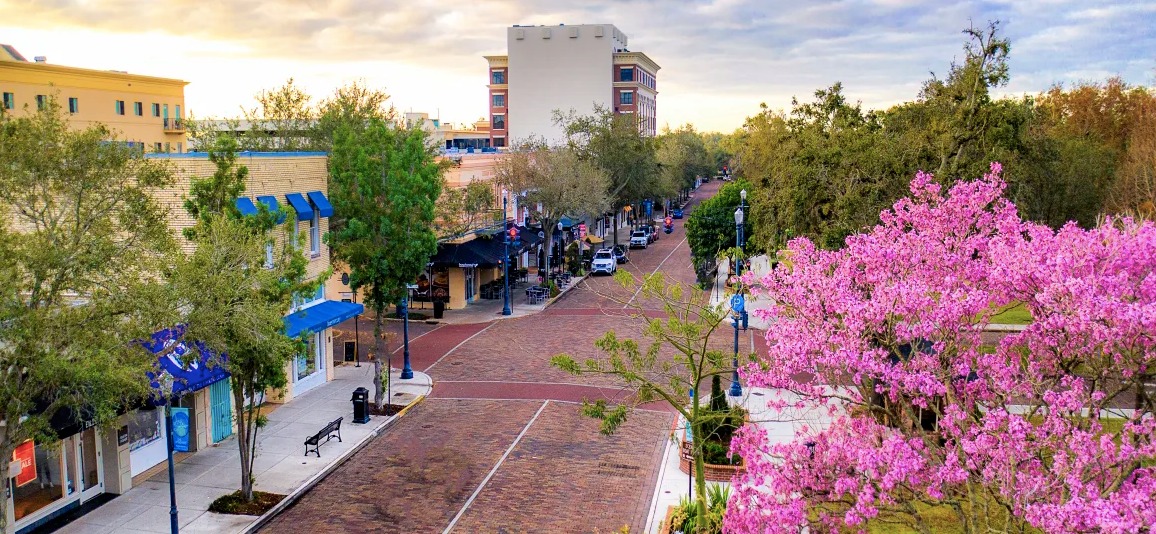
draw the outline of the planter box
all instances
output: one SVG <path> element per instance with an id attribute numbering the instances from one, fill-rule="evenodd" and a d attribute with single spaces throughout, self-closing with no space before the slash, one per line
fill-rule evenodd
<path id="1" fill-rule="evenodd" d="M 658 534 L 672 534 L 675 532 L 671 525 L 671 520 L 676 508 L 675 506 L 668 506 L 668 508 L 665 517 L 658 527 Z"/>
<path id="2" fill-rule="evenodd" d="M 745 470 L 745 465 L 721 465 L 706 463 L 704 465 L 704 479 L 708 481 L 717 482 L 730 482 L 735 475 Z M 683 473 L 692 474 L 694 463 L 693 456 L 691 453 L 691 444 L 682 439 L 680 447 L 680 460 L 679 465 L 680 469 Z"/>

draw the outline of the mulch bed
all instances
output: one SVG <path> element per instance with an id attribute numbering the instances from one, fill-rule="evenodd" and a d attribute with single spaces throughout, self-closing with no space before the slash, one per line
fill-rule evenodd
<path id="1" fill-rule="evenodd" d="M 370 415 L 378 415 L 391 416 L 398 413 L 406 407 L 404 405 L 388 404 L 383 406 L 383 410 L 378 410 L 374 404 L 370 403 L 369 407 Z"/>
<path id="2" fill-rule="evenodd" d="M 286 497 L 285 495 L 258 491 L 253 492 L 254 501 L 246 502 L 238 489 L 238 491 L 217 498 L 209 507 L 210 512 L 226 514 L 260 516 L 275 506 Z"/>

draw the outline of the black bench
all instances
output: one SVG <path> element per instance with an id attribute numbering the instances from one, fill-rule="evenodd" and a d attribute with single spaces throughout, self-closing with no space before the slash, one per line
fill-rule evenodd
<path id="1" fill-rule="evenodd" d="M 342 441 L 340 433 L 340 427 L 343 417 L 340 417 L 335 420 L 327 424 L 321 431 L 305 440 L 305 453 L 306 457 L 311 452 L 315 453 L 320 459 L 319 447 L 323 438 L 327 443 L 335 434 L 340 443 Z"/>

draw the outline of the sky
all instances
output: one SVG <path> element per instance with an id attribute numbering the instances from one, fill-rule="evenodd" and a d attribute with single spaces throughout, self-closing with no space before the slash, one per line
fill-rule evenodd
<path id="1" fill-rule="evenodd" d="M 699 130 L 731 132 L 765 103 L 772 109 L 789 109 L 792 97 L 807 101 L 815 91 L 841 81 L 847 96 L 872 110 L 915 99 L 922 83 L 934 74 L 942 77 L 963 54 L 963 29 L 997 20 L 1011 43 L 1009 83 L 998 92 L 1013 95 L 1042 92 L 1055 84 L 1120 77 L 1134 85 L 1156 86 L 1156 0 L 1107 2 L 1054 0 L 927 2 L 900 0 L 825 1 L 689 0 L 475 0 L 471 2 L 409 0 L 0 0 L 0 43 L 14 45 L 25 57 L 47 56 L 49 63 L 186 79 L 186 107 L 199 118 L 239 116 L 241 106 L 252 107 L 257 92 L 281 86 L 290 77 L 317 100 L 355 79 L 386 91 L 398 111 L 419 111 L 455 124 L 469 124 L 487 114 L 487 65 L 482 55 L 505 54 L 507 26 L 611 23 L 628 35 L 631 51 L 642 51 L 659 64 L 657 111 L 660 127 L 693 123 Z"/>

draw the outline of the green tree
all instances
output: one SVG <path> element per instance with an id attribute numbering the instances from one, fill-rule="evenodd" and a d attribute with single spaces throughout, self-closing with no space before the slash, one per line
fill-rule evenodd
<path id="1" fill-rule="evenodd" d="M 265 420 L 259 409 L 267 392 L 287 386 L 286 366 L 297 355 L 305 351 L 306 331 L 296 340 L 286 335 L 283 317 L 289 313 L 294 299 L 313 294 L 325 276 L 306 281 L 307 258 L 288 236 L 292 224 L 284 224 L 285 239 L 277 239 L 279 212 L 271 212 L 262 204 L 257 215 L 242 217 L 227 196 L 244 194 L 247 169 L 236 166 L 235 144 L 226 136 L 220 138 L 210 157 L 218 168 L 212 177 L 195 181 L 185 207 L 197 220 L 192 236 L 195 252 L 176 261 L 169 280 L 181 311 L 186 339 L 199 341 L 214 354 L 213 364 L 222 366 L 229 372 L 234 405 L 238 408 L 236 437 L 241 465 L 241 496 L 252 502 L 257 435 Z M 276 249 L 271 262 L 267 256 L 267 246 Z"/>
<path id="2" fill-rule="evenodd" d="M 314 139 L 314 131 L 317 125 L 317 111 L 312 102 L 312 97 L 296 85 L 293 78 L 289 78 L 284 85 L 270 90 L 263 90 L 256 95 L 257 106 L 241 110 L 250 127 L 239 140 L 242 149 L 252 151 L 270 151 L 287 152 L 311 150 L 317 149 Z"/>
<path id="3" fill-rule="evenodd" d="M 742 189 L 750 190 L 751 186 L 747 181 L 740 179 L 724 185 L 716 195 L 703 201 L 688 215 L 685 227 L 687 242 L 692 254 L 692 259 L 698 271 L 708 272 L 712 269 L 699 269 L 700 265 L 715 266 L 719 257 L 736 254 L 736 226 L 733 214 L 740 204 Z M 748 243 L 745 254 L 754 255 L 760 252 L 759 227 L 755 224 L 744 224 L 745 237 Z"/>
<path id="4" fill-rule="evenodd" d="M 71 129 L 54 101 L 44 109 L 19 116 L 0 112 L 0 401 L 0 484 L 7 485 L 11 479 L 9 464 L 15 447 L 30 439 L 50 448 L 58 440 L 48 422 L 55 416 L 69 412 L 94 419 L 99 424 L 110 424 L 127 405 L 148 395 L 147 373 L 157 359 L 132 341 L 145 338 L 173 320 L 160 276 L 176 251 L 163 208 L 149 193 L 172 182 L 169 169 L 160 162 L 143 158 L 139 152 L 121 143 L 102 125 Z M 8 499 L 0 497 L 0 531 L 7 530 Z"/>
<path id="5" fill-rule="evenodd" d="M 605 356 L 579 362 L 566 353 L 551 357 L 551 365 L 576 376 L 601 375 L 615 377 L 633 396 L 629 401 L 612 406 L 604 400 L 583 403 L 583 413 L 601 420 L 601 432 L 611 435 L 626 421 L 630 412 L 639 405 L 657 401 L 665 402 L 691 425 L 691 448 L 693 457 L 697 524 L 705 526 L 708 507 L 704 465 L 704 445 L 719 427 L 732 424 L 733 411 L 714 411 L 709 404 L 699 402 L 701 394 L 695 394 L 693 402 L 686 402 L 688 391 L 701 392 L 704 385 L 716 377 L 729 376 L 734 369 L 730 354 L 711 347 L 710 337 L 727 320 L 727 311 L 720 307 L 709 305 L 703 291 L 667 281 L 662 273 L 656 273 L 639 280 L 625 270 L 619 270 L 614 279 L 624 288 L 638 288 L 642 297 L 624 305 L 632 307 L 634 319 L 645 322 L 642 332 L 645 342 L 620 337 L 612 330 L 594 343 Z M 665 318 L 648 318 L 642 302 L 661 303 Z M 740 364 L 752 360 L 754 355 L 746 354 Z M 664 350 L 673 352 L 672 359 L 663 355 Z"/>
<path id="6" fill-rule="evenodd" d="M 437 238 L 434 228 L 435 205 L 444 185 L 443 168 L 435 159 L 435 151 L 428 146 L 426 133 L 420 128 L 399 129 L 375 118 L 363 132 L 348 125 L 341 125 L 335 133 L 334 149 L 331 158 L 331 198 L 335 211 L 345 222 L 341 229 L 326 234 L 332 256 L 350 268 L 350 286 L 355 293 L 360 292 L 365 303 L 375 312 L 374 327 L 375 404 L 380 410 L 384 404 L 382 363 L 386 354 L 382 330 L 385 311 L 390 304 L 400 302 L 406 295 L 406 285 L 414 282 L 436 250 Z M 388 380 L 388 368 L 384 378 Z"/>
<path id="7" fill-rule="evenodd" d="M 603 213 L 609 204 L 607 197 L 608 179 L 606 173 L 591 161 L 581 159 L 575 151 L 569 148 L 549 148 L 540 142 L 515 146 L 498 164 L 496 172 L 496 181 L 512 193 L 525 193 L 526 204 L 534 209 L 533 218 L 542 225 L 548 250 L 553 250 L 555 226 L 563 216 L 580 214 Z M 546 273 L 550 272 L 549 257 L 547 253 Z"/>
<path id="8" fill-rule="evenodd" d="M 439 235 L 443 237 L 459 235 L 468 231 L 476 229 L 488 223 L 494 222 L 496 200 L 492 188 L 489 183 L 481 182 L 471 182 L 465 187 L 444 189 L 436 205 L 436 218 Z"/>
<path id="9" fill-rule="evenodd" d="M 343 126 L 358 132 L 370 127 L 374 120 L 395 124 L 397 120 L 396 110 L 389 104 L 389 95 L 382 90 L 374 89 L 367 86 L 364 81 L 355 81 L 344 86 L 338 87 L 331 96 L 321 101 L 318 107 L 316 124 L 311 128 L 311 149 L 328 152 L 333 151 L 336 132 Z"/>
<path id="10" fill-rule="evenodd" d="M 664 131 L 656 140 L 656 158 L 660 171 L 660 186 L 658 190 L 661 196 L 672 197 L 692 187 L 699 176 L 712 175 L 717 167 L 712 155 L 708 153 L 703 136 L 696 132 L 692 125 L 687 124 L 673 131 Z"/>
<path id="11" fill-rule="evenodd" d="M 662 194 L 654 140 L 641 133 L 636 115 L 630 114 L 617 114 L 602 106 L 596 106 L 592 115 L 580 116 L 572 112 L 566 114 L 556 110 L 553 115 L 555 123 L 561 126 L 567 137 L 567 144 L 581 159 L 593 162 L 605 172 L 609 179 L 608 194 L 611 208 L 616 212 L 642 199 Z M 615 224 L 613 242 L 618 243 L 618 230 Z"/>

